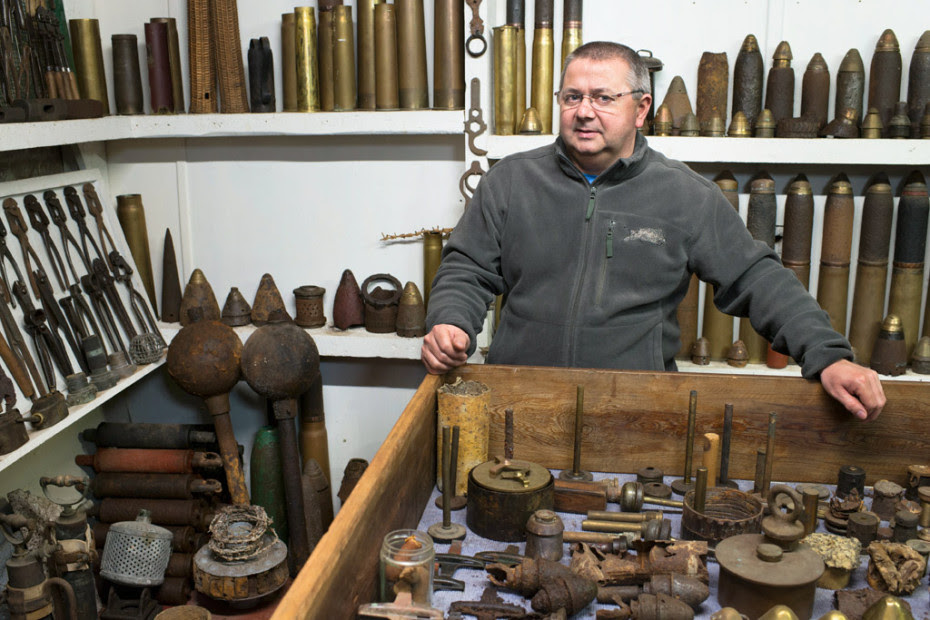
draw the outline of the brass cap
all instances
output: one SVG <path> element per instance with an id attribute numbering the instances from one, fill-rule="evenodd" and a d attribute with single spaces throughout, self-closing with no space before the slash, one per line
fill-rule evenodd
<path id="1" fill-rule="evenodd" d="M 889 314 L 882 320 L 881 330 L 890 334 L 897 333 L 903 333 L 903 325 L 901 320 L 896 314 Z"/>
<path id="2" fill-rule="evenodd" d="M 799 195 L 812 195 L 812 190 L 811 186 L 805 175 L 799 173 L 791 182 L 788 188 L 788 194 Z"/>
<path id="3" fill-rule="evenodd" d="M 915 47 L 915 52 L 930 52 L 930 30 L 923 33 L 920 37 Z"/>
<path id="4" fill-rule="evenodd" d="M 844 613 L 837 610 L 831 610 L 819 618 L 818 620 L 849 620 L 847 616 Z"/>
<path id="5" fill-rule="evenodd" d="M 899 44 L 894 32 L 891 28 L 884 30 L 877 43 L 875 49 L 876 52 L 899 52 L 900 50 Z"/>
<path id="6" fill-rule="evenodd" d="M 529 107 L 524 113 L 520 123 L 519 130 L 519 134 L 542 134 L 542 124 L 538 112 L 535 107 Z"/>
<path id="7" fill-rule="evenodd" d="M 766 130 L 772 134 L 773 134 L 776 126 L 776 123 L 772 112 L 768 109 L 764 109 L 756 119 L 755 126 L 756 135 L 759 136 L 760 130 Z"/>
<path id="8" fill-rule="evenodd" d="M 754 52 L 759 50 L 759 46 L 756 37 L 752 34 L 748 34 L 744 39 L 740 51 L 745 52 Z"/>
<path id="9" fill-rule="evenodd" d="M 738 110 L 733 116 L 731 123 L 728 129 L 728 136 L 733 137 L 751 137 L 752 134 L 749 122 L 744 112 Z"/>
<path id="10" fill-rule="evenodd" d="M 681 136 L 692 137 L 700 135 L 700 125 L 696 115 L 691 112 L 689 112 L 684 118 L 681 124 L 680 133 Z"/>
<path id="11" fill-rule="evenodd" d="M 701 127 L 701 135 L 709 137 L 723 137 L 725 129 L 724 124 L 724 120 L 718 116 L 714 116 L 707 120 Z"/>
<path id="12" fill-rule="evenodd" d="M 793 58 L 790 46 L 787 41 L 781 41 L 778 45 L 773 55 L 773 60 L 776 64 L 773 66 L 790 66 L 790 62 Z"/>
<path id="13" fill-rule="evenodd" d="M 868 608 L 862 616 L 862 620 L 913 620 L 913 616 L 908 609 L 899 598 L 889 595 L 882 598 Z"/>
<path id="14" fill-rule="evenodd" d="M 798 617 L 791 608 L 784 604 L 780 604 L 773 607 L 760 617 L 759 620 L 798 620 Z"/>
<path id="15" fill-rule="evenodd" d="M 813 55 L 807 66 L 806 71 L 817 72 L 821 72 L 828 71 L 827 65 L 821 54 L 818 52 Z"/>
<path id="16" fill-rule="evenodd" d="M 710 620 L 744 620 L 745 616 L 740 612 L 734 608 L 730 607 L 725 607 L 710 615 Z"/>
<path id="17" fill-rule="evenodd" d="M 669 106 L 664 103 L 659 106 L 656 112 L 653 123 L 654 135 L 659 136 L 669 136 L 672 134 L 673 122 L 672 114 Z"/>
<path id="18" fill-rule="evenodd" d="M 869 186 L 866 190 L 866 194 L 889 194 L 893 191 L 889 182 L 888 183 L 887 178 L 883 180 L 877 180 Z"/>
<path id="19" fill-rule="evenodd" d="M 423 301 L 420 291 L 415 283 L 409 280 L 405 285 L 399 303 L 401 305 L 422 305 Z"/>
<path id="20" fill-rule="evenodd" d="M 750 193 L 757 194 L 774 194 L 775 190 L 775 183 L 773 179 L 765 177 L 759 177 L 752 180 L 750 184 Z"/>
<path id="21" fill-rule="evenodd" d="M 729 170 L 723 170 L 712 181 L 719 186 L 724 191 L 734 191 L 738 190 L 738 182 Z"/>
<path id="22" fill-rule="evenodd" d="M 846 54 L 839 68 L 839 72 L 845 72 L 864 73 L 864 65 L 859 51 L 855 48 L 851 48 Z"/>
<path id="23" fill-rule="evenodd" d="M 869 108 L 868 112 L 863 120 L 861 127 L 861 137 L 864 138 L 873 139 L 880 138 L 883 126 L 880 116 L 876 108 Z"/>
<path id="24" fill-rule="evenodd" d="M 851 184 L 844 173 L 840 173 L 834 180 L 830 187 L 828 193 L 838 195 L 853 195 L 853 190 Z"/>

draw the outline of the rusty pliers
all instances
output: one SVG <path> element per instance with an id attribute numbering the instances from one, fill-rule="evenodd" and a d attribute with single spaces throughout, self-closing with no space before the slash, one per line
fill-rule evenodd
<path id="1" fill-rule="evenodd" d="M 29 220 L 32 227 L 40 235 L 53 268 L 53 272 L 61 289 L 66 291 L 67 287 L 65 267 L 62 258 L 49 233 L 49 225 L 50 221 L 37 199 L 34 195 L 30 194 L 24 197 L 24 206 L 29 216 Z"/>
<path id="2" fill-rule="evenodd" d="M 39 300 L 40 294 L 30 261 L 30 257 L 36 261 L 36 267 L 44 273 L 45 271 L 40 258 L 31 245 L 28 236 L 28 226 L 15 200 L 11 198 L 6 198 L 3 203 L 3 209 L 11 232 L 19 241 L 24 259 L 24 263 L 35 298 Z"/>
<path id="3" fill-rule="evenodd" d="M 11 304 L 15 309 L 16 305 L 15 299 L 12 296 L 8 284 L 9 280 L 5 265 L 8 260 L 19 281 L 24 280 L 23 276 L 13 255 L 6 242 L 6 238 L 8 231 L 0 220 L 0 277 L 2 277 L 2 286 L 0 286 L 0 294 L 5 302 Z"/>

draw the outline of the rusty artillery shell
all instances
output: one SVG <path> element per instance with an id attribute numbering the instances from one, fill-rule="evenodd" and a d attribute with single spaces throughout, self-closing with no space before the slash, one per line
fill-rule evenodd
<path id="1" fill-rule="evenodd" d="M 858 138 L 860 134 L 855 110 L 851 108 L 845 108 L 837 112 L 836 118 L 821 129 L 819 133 L 820 136 L 830 136 L 838 138 Z"/>
<path id="2" fill-rule="evenodd" d="M 270 274 L 266 273 L 262 277 L 252 305 L 251 318 L 253 323 L 258 326 L 279 322 L 292 320 L 286 309 L 282 296 Z"/>
<path id="3" fill-rule="evenodd" d="M 830 316 L 832 327 L 841 334 L 846 334 L 848 286 L 854 213 L 854 206 L 852 188 L 845 176 L 842 176 L 831 185 L 825 205 L 820 270 L 818 285 L 817 300 L 820 305 Z"/>
<path id="4" fill-rule="evenodd" d="M 167 322 L 180 322 L 180 305 L 182 297 L 175 253 L 170 230 L 166 228 L 163 252 L 163 279 L 161 305 L 161 320 Z"/>
<path id="5" fill-rule="evenodd" d="M 905 339 L 906 335 L 901 320 L 895 314 L 889 314 L 884 319 L 873 347 L 869 367 L 880 374 L 892 376 L 905 374 L 908 358 Z"/>
<path id="6" fill-rule="evenodd" d="M 374 22 L 375 60 L 376 108 L 380 110 L 399 108 L 396 18 L 393 4 L 382 2 L 375 5 Z"/>
<path id="7" fill-rule="evenodd" d="M 841 111 L 848 108 L 855 110 L 857 122 L 863 120 L 863 104 L 865 77 L 864 64 L 857 48 L 851 48 L 844 57 L 838 70 L 836 80 L 835 115 L 839 116 Z"/>
<path id="8" fill-rule="evenodd" d="M 421 337 L 426 334 L 425 309 L 422 297 L 419 290 L 414 282 L 408 281 L 404 287 L 398 307 L 396 322 L 396 333 L 402 337 Z"/>
<path id="9" fill-rule="evenodd" d="M 927 196 L 927 188 L 921 179 L 906 184 L 899 199 L 891 286 L 889 294 L 888 313 L 896 315 L 900 321 L 906 344 L 906 356 L 910 355 L 919 335 L 921 298 L 928 218 L 930 214 L 930 203 Z"/>
<path id="10" fill-rule="evenodd" d="M 877 42 L 871 63 L 869 77 L 868 108 L 876 108 L 883 125 L 882 137 L 888 137 L 888 126 L 892 116 L 895 103 L 900 100 L 902 69 L 902 59 L 897 38 L 891 29 L 886 29 L 882 34 Z"/>
<path id="11" fill-rule="evenodd" d="M 297 81 L 296 58 L 296 25 L 295 16 L 293 12 L 281 14 L 281 57 L 283 104 L 283 111 L 288 112 L 297 111 Z"/>
<path id="12" fill-rule="evenodd" d="M 505 25 L 494 28 L 493 40 L 494 50 L 494 123 L 495 133 L 499 135 L 513 135 L 516 130 L 516 122 L 514 98 L 516 63 L 516 27 Z"/>
<path id="13" fill-rule="evenodd" d="M 224 304 L 221 314 L 221 322 L 232 327 L 247 325 L 251 323 L 251 307 L 245 299 L 237 287 L 231 287 L 230 291 Z"/>
<path id="14" fill-rule="evenodd" d="M 346 269 L 343 273 L 335 295 L 333 309 L 333 323 L 336 328 L 344 330 L 354 326 L 364 325 L 364 306 L 360 288 L 354 275 L 351 270 Z"/>
<path id="15" fill-rule="evenodd" d="M 830 74 L 826 62 L 818 51 L 811 59 L 802 78 L 801 105 L 800 113 L 802 118 L 817 121 L 820 129 L 828 122 L 828 117 L 830 82 Z"/>
<path id="16" fill-rule="evenodd" d="M 356 4 L 356 28 L 357 62 L 358 66 L 357 81 L 358 109 L 363 110 L 376 110 L 376 82 L 375 65 L 376 61 L 375 48 L 375 6 L 382 0 L 359 0 Z"/>
<path id="17" fill-rule="evenodd" d="M 84 441 L 95 443 L 98 448 L 135 448 L 188 450 L 198 446 L 215 444 L 216 437 L 211 424 L 159 424 L 102 422 L 95 428 L 85 429 L 80 435 Z"/>
<path id="18" fill-rule="evenodd" d="M 782 244 L 782 261 L 785 267 L 791 269 L 806 288 L 809 286 L 810 266 L 814 209 L 812 190 L 809 182 L 804 175 L 800 174 L 793 180 L 789 186 L 785 204 L 784 223 L 784 232 Z"/>
<path id="19" fill-rule="evenodd" d="M 728 117 L 727 110 L 727 99 L 729 75 L 729 67 L 726 52 L 719 53 L 704 52 L 699 63 L 696 105 L 696 115 L 703 128 L 712 118 L 717 117 L 725 121 Z"/>
<path id="20" fill-rule="evenodd" d="M 161 525 L 189 525 L 199 530 L 206 530 L 212 517 L 212 511 L 207 510 L 206 504 L 200 500 L 147 499 L 135 498 L 104 498 L 97 507 L 97 518 L 101 521 L 108 523 L 134 520 L 140 509 L 145 509 L 150 511 L 153 523 Z"/>
<path id="21" fill-rule="evenodd" d="M 531 71 L 531 91 L 529 105 L 537 110 L 542 124 L 542 134 L 552 134 L 554 65 L 553 7 L 553 0 L 536 0 L 535 7 L 535 21 Z"/>
<path id="22" fill-rule="evenodd" d="M 792 55 L 790 47 L 787 41 L 783 41 L 778 44 L 773 56 L 773 63 L 767 77 L 765 104 L 765 109 L 770 110 L 775 123 L 785 118 L 790 118 L 794 116 L 794 97 L 795 79 L 794 70 L 791 66 Z"/>
<path id="23" fill-rule="evenodd" d="M 733 340 L 733 317 L 718 310 L 713 301 L 714 290 L 712 284 L 708 283 L 705 286 L 705 296 L 702 337 L 708 341 L 710 360 L 719 361 L 725 360 Z M 732 206 L 738 211 L 738 183 L 730 171 L 723 171 L 717 175 L 714 180 Z"/>
<path id="24" fill-rule="evenodd" d="M 745 115 L 741 110 L 734 113 L 734 114 L 730 125 L 726 134 L 730 137 L 752 137 L 751 127 Z"/>
<path id="25" fill-rule="evenodd" d="M 334 6 L 333 15 L 333 70 L 334 110 L 339 111 L 355 110 L 357 106 L 357 94 L 355 60 L 355 46 L 352 13 L 352 6 Z"/>
<path id="26" fill-rule="evenodd" d="M 220 310 L 211 286 L 200 269 L 194 269 L 186 286 L 179 308 L 181 326 L 191 325 L 195 319 L 191 315 L 199 316 L 199 320 L 217 320 L 221 319 Z"/>
<path id="27" fill-rule="evenodd" d="M 217 454 L 210 452 L 194 452 L 193 450 L 167 449 L 100 448 L 92 455 L 77 455 L 74 462 L 78 465 L 91 467 L 97 472 L 127 472 L 146 473 L 153 472 L 169 474 L 190 474 L 196 469 L 222 467 L 222 463 Z"/>
<path id="28" fill-rule="evenodd" d="M 78 89 L 82 98 L 100 101 L 103 105 L 104 115 L 110 115 L 109 104 L 103 58 L 99 24 L 99 19 L 70 19 L 69 24 L 74 60 L 74 71 L 78 85 Z"/>
<path id="29" fill-rule="evenodd" d="M 662 105 L 667 107 L 672 116 L 672 135 L 680 135 L 683 123 L 686 116 L 692 113 L 692 108 L 687 92 L 685 84 L 681 76 L 677 75 L 673 77 L 662 103 Z"/>
<path id="30" fill-rule="evenodd" d="M 907 99 L 908 115 L 911 123 L 910 138 L 921 138 L 920 125 L 926 106 L 930 101 L 930 30 L 923 32 L 917 43 L 910 61 Z"/>
<path id="31" fill-rule="evenodd" d="M 437 0 L 434 4 L 434 39 L 433 86 L 433 108 L 449 110 L 464 109 L 465 99 L 464 54 L 464 0 Z"/>
<path id="32" fill-rule="evenodd" d="M 297 87 L 297 95 L 296 110 L 300 112 L 311 112 L 320 110 L 320 79 L 318 62 L 317 39 L 317 26 L 313 7 L 295 7 L 295 36 Z"/>
<path id="33" fill-rule="evenodd" d="M 328 439 L 326 427 L 322 385 L 322 375 L 318 374 L 307 391 L 299 398 L 299 414 L 300 418 L 299 437 L 299 442 L 302 461 L 305 467 L 311 459 L 317 461 L 315 467 L 321 470 L 326 480 L 330 480 L 330 465 L 328 447 Z"/>
<path id="34" fill-rule="evenodd" d="M 849 334 L 849 340 L 856 353 L 856 359 L 860 364 L 868 365 L 871 357 L 872 347 L 880 329 L 885 301 L 891 230 L 894 206 L 891 187 L 886 178 L 869 186 L 866 192 L 863 208 L 857 269 Z"/>
<path id="35" fill-rule="evenodd" d="M 192 499 L 201 494 L 221 493 L 222 487 L 217 480 L 203 478 L 199 475 L 191 474 L 143 473 L 109 472 L 99 472 L 93 478 L 91 484 L 92 490 L 96 498 L 115 497 L 139 497 L 157 499 Z"/>
<path id="36" fill-rule="evenodd" d="M 317 37 L 316 41 L 317 59 L 319 67 L 319 85 L 320 111 L 333 111 L 335 107 L 334 74 L 334 14 L 333 7 L 328 8 L 321 6 L 319 10 L 319 22 L 317 28 Z"/>
<path id="37" fill-rule="evenodd" d="M 344 471 L 343 478 L 337 496 L 344 505 L 369 465 L 368 460 L 361 458 L 352 458 L 348 462 Z"/>
<path id="38" fill-rule="evenodd" d="M 117 113 L 121 115 L 135 115 L 144 113 L 144 108 L 138 49 L 138 41 L 135 34 L 113 34 L 111 38 L 112 45 L 114 85 Z"/>
<path id="39" fill-rule="evenodd" d="M 424 109 L 429 107 L 424 16 L 423 0 L 395 0 L 398 50 L 399 98 L 401 109 Z"/>
<path id="40" fill-rule="evenodd" d="M 563 577 L 542 583 L 541 587 L 531 599 L 531 604 L 534 610 L 542 614 L 551 614 L 563 608 L 568 615 L 576 614 L 585 608 L 596 598 L 597 586 L 594 581 L 569 573 Z"/>
<path id="41" fill-rule="evenodd" d="M 776 211 L 775 184 L 771 178 L 766 175 L 754 179 L 750 185 L 750 194 L 747 215 L 747 228 L 754 239 L 762 241 L 772 249 L 775 242 Z M 741 318 L 740 323 L 740 330 L 739 335 L 747 350 L 749 363 L 762 363 L 765 359 L 767 345 L 766 340 L 753 329 L 747 318 Z"/>
<path id="42" fill-rule="evenodd" d="M 734 115 L 738 112 L 742 112 L 745 116 L 750 127 L 754 126 L 755 121 L 762 109 L 764 63 L 756 37 L 752 34 L 748 34 L 744 39 L 734 65 L 732 106 Z"/>
<path id="43" fill-rule="evenodd" d="M 888 126 L 888 133 L 887 137 L 891 139 L 905 139 L 909 137 L 910 133 L 910 120 L 907 114 L 907 102 L 900 101 L 895 104 L 893 114 Z"/>

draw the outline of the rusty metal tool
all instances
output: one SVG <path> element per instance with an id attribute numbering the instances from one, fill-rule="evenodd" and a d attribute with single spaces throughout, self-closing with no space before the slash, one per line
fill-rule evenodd
<path id="1" fill-rule="evenodd" d="M 469 26 L 470 34 L 466 41 L 466 50 L 471 57 L 476 58 L 480 57 L 486 52 L 488 45 L 484 35 L 484 22 L 479 13 L 479 8 L 482 0 L 466 0 L 466 4 L 471 8 L 472 16 Z"/>
<path id="2" fill-rule="evenodd" d="M 65 199 L 68 206 L 71 219 L 77 224 L 85 264 L 90 272 L 91 257 L 88 245 L 88 241 L 98 257 L 102 260 L 106 260 L 104 255 L 88 228 L 85 218 L 86 214 L 84 206 L 76 189 L 72 186 L 66 186 L 64 189 Z"/>
<path id="3" fill-rule="evenodd" d="M 30 355 L 29 364 L 15 351 L 20 351 L 22 336 L 17 327 L 11 312 L 5 303 L 0 303 L 0 323 L 13 345 L 12 348 L 5 338 L 0 334 L 0 355 L 23 394 L 32 401 L 37 395 L 29 374 L 34 378 L 40 377 Z"/>
<path id="4" fill-rule="evenodd" d="M 50 282 L 44 273 L 36 271 L 35 274 L 40 293 L 40 298 L 49 327 L 53 333 L 61 333 L 71 349 L 83 372 L 88 373 L 89 368 L 83 351 L 75 339 L 74 335 L 69 327 L 70 321 L 63 310 L 56 302 Z"/>
<path id="5" fill-rule="evenodd" d="M 30 260 L 31 256 L 35 261 L 38 269 L 45 273 L 44 267 L 38 255 L 32 247 L 28 237 L 28 227 L 25 220 L 16 202 L 13 198 L 6 198 L 3 203 L 3 208 L 10 231 L 19 241 L 22 251 L 24 261 L 24 265 L 28 274 L 30 284 L 36 299 L 40 296 Z"/>
<path id="6" fill-rule="evenodd" d="M 105 224 L 103 217 L 103 209 L 100 200 L 92 183 L 86 183 L 81 187 L 87 204 L 87 210 L 94 218 L 97 226 L 100 243 L 100 248 L 107 259 L 111 269 L 115 269 L 113 265 L 109 260 L 113 252 L 118 252 L 112 237 L 109 232 Z M 107 241 L 111 250 L 107 251 Z"/>
<path id="7" fill-rule="evenodd" d="M 451 478 L 451 471 L 453 467 L 451 457 L 451 429 L 443 424 L 442 431 L 442 481 L 443 485 L 442 498 L 442 509 L 443 515 L 441 523 L 432 524 L 428 529 L 428 534 L 436 541 L 446 543 L 465 538 L 466 530 L 463 525 L 451 522 L 451 504 L 454 488 Z"/>
<path id="8" fill-rule="evenodd" d="M 583 426 L 584 392 L 584 387 L 579 384 L 576 388 L 576 405 L 575 414 L 574 437 L 573 466 L 571 470 L 562 470 L 559 475 L 560 480 L 564 480 L 579 481 L 577 480 L 589 481 L 593 480 L 593 474 L 586 470 L 582 470 L 580 466 L 581 454 L 581 445 Z"/>
<path id="9" fill-rule="evenodd" d="M 28 434 L 25 427 L 25 422 L 41 425 L 42 417 L 37 415 L 24 416 L 15 408 L 16 400 L 16 394 L 13 386 L 13 382 L 6 374 L 0 365 L 0 399 L 4 404 L 3 410 L 0 414 L 0 455 L 7 454 L 28 442 Z"/>
<path id="10" fill-rule="evenodd" d="M 768 493 L 771 484 L 775 455 L 775 435 L 777 416 L 776 412 L 770 412 L 767 435 L 767 445 L 765 455 L 765 467 L 761 485 L 760 492 L 764 494 Z"/>
<path id="11" fill-rule="evenodd" d="M 217 469 L 223 467 L 223 463 L 219 455 L 213 452 L 203 452 L 186 449 L 150 448 L 118 448 L 100 447 L 93 455 L 76 455 L 75 460 L 76 465 L 90 467 L 97 472 L 188 474 L 200 469 Z M 138 433 L 128 430 L 126 435 L 139 437 Z"/>
<path id="12" fill-rule="evenodd" d="M 115 279 L 126 286 L 130 295 L 130 305 L 144 333 L 153 334 L 157 339 L 163 349 L 168 347 L 159 330 L 153 315 L 144 297 L 132 286 L 132 278 L 133 270 L 127 261 L 115 249 L 109 256 Z"/>
<path id="13" fill-rule="evenodd" d="M 111 347 L 115 351 L 125 351 L 126 349 L 115 323 L 113 316 L 108 305 L 103 291 L 95 274 L 89 273 L 80 278 L 82 289 L 90 298 L 92 307 L 96 316 Z"/>
<path id="14" fill-rule="evenodd" d="M 0 221 L 0 275 L 3 281 L 0 290 L 4 301 L 11 304 L 15 309 L 16 305 L 12 296 L 8 284 L 9 278 L 5 268 L 5 261 L 9 262 L 17 277 L 17 280 L 24 280 L 23 275 L 18 266 L 13 255 L 6 242 L 6 237 L 8 233 L 7 229 Z"/>
<path id="15" fill-rule="evenodd" d="M 474 616 L 480 620 L 493 620 L 513 618 L 523 618 L 526 614 L 526 610 L 519 606 L 510 604 L 501 599 L 493 587 L 486 587 L 479 601 L 456 601 L 450 604 L 450 611 Z"/>
<path id="16" fill-rule="evenodd" d="M 694 486 L 691 480 L 691 475 L 694 439 L 696 422 L 697 391 L 691 390 L 689 400 L 688 427 L 687 433 L 685 459 L 683 478 L 674 480 L 671 485 L 673 491 L 679 495 L 685 495 L 688 491 L 692 490 Z"/>
<path id="17" fill-rule="evenodd" d="M 426 606 L 421 603 L 413 603 L 411 592 L 399 592 L 394 601 L 389 603 L 373 603 L 362 605 L 358 608 L 356 616 L 359 620 L 381 619 L 392 620 L 402 620 L 406 619 L 417 620 L 427 620 L 431 619 L 442 620 L 446 617 L 445 613 L 441 610 Z"/>
<path id="18" fill-rule="evenodd" d="M 50 387 L 55 385 L 56 378 L 51 364 L 52 360 L 64 376 L 73 375 L 73 368 L 59 336 L 50 330 L 46 322 L 46 316 L 44 312 L 35 308 L 24 283 L 17 281 L 13 286 L 13 294 L 19 300 L 22 307 L 24 324 L 27 331 L 33 339 L 46 382 Z"/>
<path id="19" fill-rule="evenodd" d="M 39 233 L 45 247 L 47 255 L 51 262 L 53 270 L 60 287 L 65 290 L 66 286 L 63 275 L 65 271 L 65 267 L 61 256 L 53 242 L 48 229 L 50 221 L 46 215 L 34 194 L 29 194 L 24 197 L 23 202 L 25 208 L 29 216 L 30 223 L 33 229 Z"/>
<path id="20" fill-rule="evenodd" d="M 483 118 L 480 97 L 480 79 L 476 77 L 471 79 L 470 84 L 471 103 L 467 115 L 465 122 L 465 132 L 468 136 L 468 142 L 469 150 L 475 155 L 482 157 L 488 154 L 488 150 L 479 148 L 475 144 L 475 139 L 487 130 L 487 125 Z"/>
<path id="21" fill-rule="evenodd" d="M 132 341 L 138 334 L 134 325 L 122 302 L 114 284 L 114 280 L 108 268 L 107 262 L 102 259 L 95 258 L 92 262 L 93 271 L 96 281 L 108 302 L 109 306 L 115 314 L 117 319 L 122 326 L 130 341 Z"/>
<path id="22" fill-rule="evenodd" d="M 465 508 L 467 504 L 466 496 L 462 495 L 457 495 L 454 493 L 457 487 L 457 467 L 452 467 L 450 473 L 450 483 L 453 490 L 453 495 L 450 502 L 450 510 L 457 511 Z M 452 426 L 451 453 L 451 464 L 458 463 L 458 456 L 460 427 L 457 425 Z M 438 508 L 442 509 L 443 505 L 443 494 L 436 498 L 434 503 Z"/>

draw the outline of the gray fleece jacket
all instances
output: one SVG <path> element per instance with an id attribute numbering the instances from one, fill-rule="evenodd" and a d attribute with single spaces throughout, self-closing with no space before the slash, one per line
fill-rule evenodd
<path id="1" fill-rule="evenodd" d="M 444 323 L 460 326 L 471 337 L 470 355 L 492 298 L 501 293 L 506 299 L 488 356 L 488 363 L 623 369 L 676 370 L 674 356 L 680 348 L 680 332 L 675 313 L 687 290 L 691 272 L 715 286 L 714 304 L 724 313 L 749 317 L 754 328 L 773 343 L 774 348 L 797 359 L 806 378 L 815 378 L 822 369 L 837 360 L 854 358 L 848 341 L 831 328 L 829 317 L 767 245 L 752 239 L 741 219 L 714 184 L 693 172 L 688 167 L 651 149 L 639 134 L 633 155 L 617 162 L 590 184 L 564 153 L 562 141 L 503 159 L 488 171 L 446 245 L 429 300 L 427 328 Z"/>

